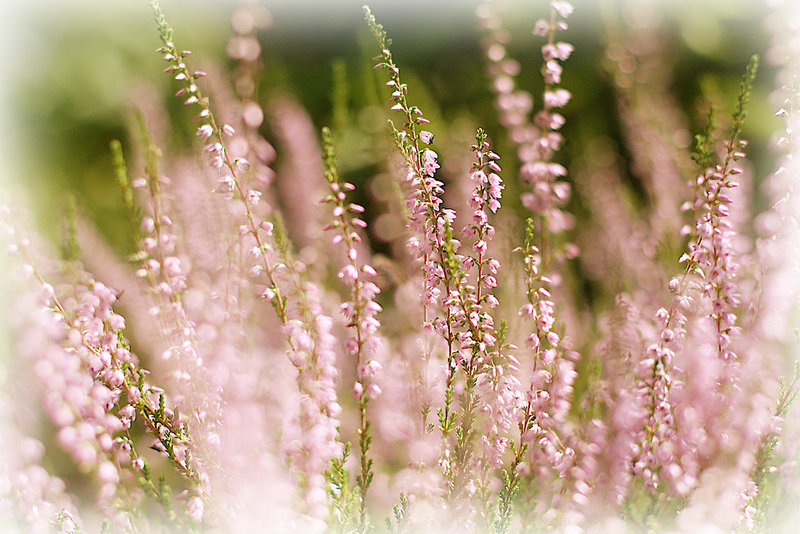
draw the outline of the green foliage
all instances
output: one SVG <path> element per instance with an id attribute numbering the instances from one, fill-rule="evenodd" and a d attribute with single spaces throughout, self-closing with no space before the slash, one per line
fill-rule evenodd
<path id="1" fill-rule="evenodd" d="M 473 374 L 467 374 L 465 378 L 464 390 L 459 396 L 461 410 L 459 416 L 459 425 L 455 428 L 456 442 L 452 460 L 455 464 L 455 488 L 456 493 L 464 491 L 464 486 L 467 482 L 467 478 L 474 456 L 474 450 L 476 434 L 475 424 L 477 417 L 479 399 L 475 391 L 477 380 Z M 462 364 L 465 368 L 470 363 L 466 360 Z"/>
<path id="2" fill-rule="evenodd" d="M 112 161 L 117 182 L 120 189 L 122 204 L 130 224 L 129 243 L 130 250 L 135 250 L 137 237 L 140 231 L 141 215 L 141 210 L 138 205 L 134 201 L 134 193 L 128 173 L 121 142 L 115 139 L 110 142 L 110 148 L 112 156 Z"/>
<path id="3" fill-rule="evenodd" d="M 515 472 L 520 459 L 523 455 L 528 446 L 523 444 L 521 453 L 515 455 L 516 461 L 513 462 L 508 471 L 503 470 L 503 485 L 498 496 L 498 514 L 492 525 L 493 531 L 501 534 L 507 532 L 512 520 L 514 507 L 513 503 L 519 491 L 519 480 Z"/>
<path id="4" fill-rule="evenodd" d="M 333 127 L 337 134 L 346 130 L 349 122 L 349 110 L 348 106 L 349 96 L 349 89 L 346 63 L 343 58 L 337 58 L 332 64 L 332 87 L 331 91 L 332 123 Z"/>
<path id="5" fill-rule="evenodd" d="M 381 50 L 388 50 L 391 45 L 391 40 L 388 38 L 383 26 L 378 23 L 368 6 L 363 6 L 363 10 L 366 22 L 370 31 L 376 39 Z"/>
<path id="6" fill-rule="evenodd" d="M 399 534 L 406 532 L 405 521 L 408 514 L 409 503 L 405 493 L 401 492 L 399 497 L 400 503 L 392 507 L 393 517 L 385 517 L 385 523 L 387 528 L 387 532 L 391 534 Z"/>
<path id="7" fill-rule="evenodd" d="M 338 184 L 339 180 L 336 161 L 336 155 L 331 130 L 327 127 L 323 127 L 321 131 L 322 133 L 323 154 L 324 174 L 325 179 L 331 184 Z"/>
<path id="8" fill-rule="evenodd" d="M 151 7 L 154 13 L 154 17 L 157 24 L 160 37 L 165 45 L 170 46 L 173 38 L 173 30 L 167 22 L 165 17 L 161 9 L 159 0 L 151 0 Z"/>
<path id="9" fill-rule="evenodd" d="M 697 164 L 701 171 L 713 166 L 714 160 L 714 149 L 713 134 L 716 127 L 714 118 L 715 110 L 711 105 L 709 112 L 705 130 L 701 133 L 695 135 L 695 147 L 691 157 Z"/>
<path id="10" fill-rule="evenodd" d="M 751 480 L 755 485 L 757 493 L 749 504 L 755 508 L 754 519 L 754 532 L 769 532 L 768 522 L 777 505 L 783 497 L 779 483 L 779 475 L 777 467 L 783 460 L 778 450 L 781 436 L 782 428 L 773 428 L 762 438 L 757 451 L 755 463 L 751 473 Z M 774 413 L 775 419 L 785 420 L 791 407 L 800 393 L 800 362 L 795 362 L 791 381 L 787 382 L 781 377 L 779 394 Z"/>
<path id="11" fill-rule="evenodd" d="M 64 229 L 64 235 L 62 241 L 62 247 L 61 251 L 62 259 L 68 264 L 77 261 L 80 255 L 80 248 L 77 237 L 77 202 L 74 194 L 67 194 L 66 199 Z"/>
<path id="12" fill-rule="evenodd" d="M 370 427 L 370 423 L 365 417 L 365 407 L 366 392 L 361 397 L 361 410 L 362 426 L 358 429 L 361 465 L 361 472 L 356 478 L 356 483 L 359 490 L 358 494 L 360 507 L 357 525 L 359 533 L 366 533 L 369 529 L 370 525 L 367 513 L 366 496 L 373 479 L 373 460 L 368 457 L 369 448 L 372 441 L 372 437 L 369 431 Z"/>
<path id="13" fill-rule="evenodd" d="M 331 498 L 331 504 L 332 512 L 329 519 L 331 530 L 343 533 L 352 531 L 358 520 L 360 504 L 360 497 L 358 488 L 352 487 L 349 482 L 349 475 L 345 465 L 351 451 L 351 446 L 349 442 L 344 445 L 341 458 L 332 458 L 330 468 L 324 473 L 329 486 L 329 494 Z"/>
<path id="14" fill-rule="evenodd" d="M 439 423 L 439 427 L 444 435 L 448 435 L 453 429 L 453 423 L 452 419 L 448 417 L 449 412 L 444 409 L 440 408 L 437 411 Z M 452 383 L 447 386 L 445 393 L 445 406 L 449 407 L 451 405 L 454 398 L 454 387 Z"/>
<path id="15" fill-rule="evenodd" d="M 272 233 L 276 246 L 282 257 L 292 257 L 292 250 L 293 246 L 289 238 L 284 221 L 280 214 L 276 213 L 272 220 L 273 228 Z"/>
<path id="16" fill-rule="evenodd" d="M 671 495 L 663 485 L 653 491 L 647 489 L 641 478 L 636 477 L 626 498 L 623 502 L 620 510 L 623 518 L 631 524 L 648 532 L 662 532 L 667 531 L 674 526 L 677 515 L 686 506 L 686 498 Z"/>
<path id="17" fill-rule="evenodd" d="M 442 246 L 444 259 L 443 260 L 443 265 L 445 269 L 444 279 L 458 281 L 461 276 L 461 271 L 460 262 L 456 249 L 457 245 L 451 223 L 445 220 L 444 227 L 444 237 Z"/>
<path id="18" fill-rule="evenodd" d="M 732 146 L 740 137 L 742 124 L 746 116 L 748 105 L 750 101 L 753 90 L 753 86 L 759 66 L 759 55 L 752 55 L 749 61 L 744 75 L 741 82 L 736 108 L 733 115 L 732 125 L 731 142 Z"/>

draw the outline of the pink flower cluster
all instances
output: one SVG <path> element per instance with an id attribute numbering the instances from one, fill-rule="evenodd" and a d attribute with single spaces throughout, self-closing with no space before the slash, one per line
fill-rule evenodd
<path id="1" fill-rule="evenodd" d="M 528 158 L 522 160 L 521 177 L 533 185 L 533 191 L 522 196 L 523 204 L 535 213 L 546 216 L 549 231 L 558 232 L 566 228 L 571 224 L 568 218 L 558 209 L 569 198 L 570 190 L 568 183 L 558 180 L 567 174 L 563 166 L 552 161 L 553 156 L 560 148 L 564 140 L 558 132 L 566 120 L 556 110 L 566 105 L 571 97 L 570 91 L 557 87 L 561 82 L 562 68 L 561 63 L 569 58 L 574 48 L 568 43 L 555 41 L 555 32 L 567 29 L 566 19 L 574 10 L 569 2 L 555 1 L 551 3 L 551 16 L 549 21 L 541 20 L 536 23 L 533 34 L 546 37 L 548 41 L 541 49 L 544 62 L 541 71 L 544 81 L 543 109 L 536 113 L 533 122 L 538 129 L 536 138 L 531 145 L 532 149 Z"/>
<path id="2" fill-rule="evenodd" d="M 463 229 L 464 237 L 475 239 L 472 247 L 473 255 L 460 255 L 455 247 L 447 252 L 446 268 L 450 268 L 454 287 L 443 303 L 455 323 L 464 329 L 456 335 L 460 345 L 459 358 L 456 363 L 463 367 L 468 374 L 479 372 L 490 362 L 489 351 L 496 346 L 497 340 L 494 334 L 494 321 L 489 311 L 500 303 L 491 292 L 497 285 L 497 276 L 501 263 L 488 254 L 489 244 L 495 233 L 494 226 L 488 222 L 489 213 L 495 213 L 499 207 L 503 188 L 497 154 L 492 152 L 483 132 L 478 131 L 478 144 L 471 147 L 477 158 L 470 176 L 475 186 L 469 204 L 472 211 L 472 223 Z M 475 283 L 470 283 L 468 275 L 474 267 Z"/>
<path id="3" fill-rule="evenodd" d="M 375 299 L 380 292 L 379 287 L 371 280 L 378 274 L 372 266 L 359 260 L 359 252 L 357 246 L 362 240 L 357 230 L 366 228 L 366 223 L 360 217 L 365 211 L 363 207 L 354 203 L 347 203 L 347 192 L 355 189 L 351 183 L 340 181 L 336 172 L 330 133 L 326 130 L 327 165 L 326 176 L 331 192 L 323 201 L 332 205 L 334 221 L 325 229 L 337 231 L 331 241 L 334 246 L 342 246 L 347 263 L 338 271 L 338 276 L 350 289 L 352 299 L 341 304 L 341 310 L 354 335 L 345 342 L 345 347 L 348 353 L 356 357 L 356 375 L 357 381 L 354 387 L 356 396 L 360 401 L 366 391 L 366 398 L 373 398 L 380 393 L 380 387 L 371 381 L 381 366 L 379 362 L 368 357 L 376 354 L 380 345 L 380 338 L 377 334 L 380 324 L 376 316 L 382 309 Z"/>
<path id="4" fill-rule="evenodd" d="M 77 298 L 77 316 L 71 322 L 71 343 L 88 365 L 88 369 L 95 382 L 107 388 L 105 410 L 110 411 L 111 406 L 117 406 L 117 417 L 107 414 L 108 422 L 118 432 L 129 428 L 138 413 L 144 416 L 145 423 L 153 434 L 153 447 L 169 456 L 187 476 L 199 481 L 204 477 L 189 462 L 188 450 L 190 442 L 185 431 L 185 422 L 180 420 L 180 414 L 166 405 L 163 389 L 147 384 L 144 380 L 144 371 L 137 369 L 137 358 L 131 353 L 127 341 L 120 335 L 125 325 L 123 317 L 113 311 L 112 306 L 118 297 L 112 290 L 100 282 L 93 282 L 90 289 Z M 130 440 L 121 440 L 118 446 L 132 454 Z M 132 455 L 136 467 L 136 458 Z"/>
<path id="5" fill-rule="evenodd" d="M 499 467 L 508 444 L 507 433 L 516 421 L 519 402 L 519 382 L 516 376 L 519 364 L 514 356 L 506 353 L 512 347 L 498 342 L 492 311 L 500 304 L 492 291 L 496 288 L 500 262 L 489 254 L 489 244 L 495 233 L 495 227 L 488 222 L 490 213 L 496 213 L 499 208 L 504 186 L 500 177 L 499 156 L 492 151 L 483 131 L 479 130 L 472 148 L 476 158 L 470 175 L 474 188 L 468 205 L 472 210 L 472 223 L 463 229 L 464 237 L 473 239 L 472 254 L 463 257 L 460 263 L 467 272 L 474 269 L 475 283 L 470 285 L 466 277 L 459 283 L 460 309 L 453 314 L 456 321 L 467 328 L 458 335 L 462 351 L 470 351 L 468 363 L 462 363 L 469 378 L 474 375 L 481 400 L 479 409 L 485 417 L 480 437 L 482 461 L 486 466 Z"/>
<path id="6" fill-rule="evenodd" d="M 98 504 L 108 511 L 112 510 L 119 480 L 117 461 L 129 460 L 121 450 L 116 439 L 126 424 L 130 426 L 126 410 L 120 408 L 121 415 L 110 413 L 112 408 L 122 407 L 120 386 L 124 379 L 121 371 L 110 367 L 116 352 L 114 345 L 117 340 L 105 335 L 103 322 L 94 318 L 92 306 L 101 302 L 96 294 L 87 291 L 70 302 L 73 309 L 78 305 L 86 315 L 80 320 L 86 327 L 89 340 L 102 350 L 99 358 L 82 346 L 81 329 L 71 331 L 64 328 L 59 310 L 46 309 L 39 312 L 40 332 L 46 341 L 38 343 L 39 349 L 33 371 L 44 393 L 43 403 L 47 416 L 56 428 L 59 443 L 83 472 L 92 474 L 99 484 L 97 491 Z M 52 306 L 53 288 L 45 284 L 42 296 L 48 307 Z M 108 318 L 119 317 L 107 314 Z"/>
<path id="7" fill-rule="evenodd" d="M 672 405 L 671 392 L 673 385 L 675 351 L 686 332 L 684 326 L 687 320 L 685 313 L 692 300 L 690 296 L 679 293 L 679 279 L 673 279 L 669 286 L 677 294 L 670 309 L 660 308 L 655 315 L 660 329 L 660 341 L 648 346 L 645 358 L 638 363 L 639 380 L 636 391 L 637 399 L 647 412 L 647 418 L 644 422 L 644 427 L 637 432 L 637 442 L 633 463 L 633 473 L 644 481 L 646 487 L 652 491 L 658 489 L 663 476 L 669 476 L 674 470 L 681 471 L 672 450 L 676 437 L 674 409 Z"/>
<path id="8" fill-rule="evenodd" d="M 114 500 L 128 496 L 119 494 L 122 480 L 134 473 L 143 473 L 150 485 L 147 462 L 136 450 L 129 431 L 139 416 L 153 441 L 151 447 L 165 455 L 191 483 L 194 495 L 201 494 L 205 476 L 190 456 L 191 442 L 179 413 L 167 406 L 162 389 L 147 383 L 145 375 L 122 333 L 126 320 L 112 308 L 117 299 L 116 293 L 106 285 L 92 280 L 74 285 L 71 291 L 60 297 L 34 267 L 33 272 L 41 284 L 42 296 L 48 307 L 43 318 L 48 341 L 43 346 L 42 357 L 35 366 L 35 373 L 42 386 L 48 416 L 57 429 L 57 439 L 62 448 L 70 454 L 81 470 L 91 475 L 98 485 L 98 505 L 119 524 L 126 524 L 130 519 L 124 511 L 116 509 Z M 86 278 L 85 273 L 78 272 L 77 277 Z"/>
<path id="9" fill-rule="evenodd" d="M 535 468 L 543 477 L 549 477 L 551 469 L 555 469 L 562 477 L 571 466 L 576 452 L 566 444 L 570 432 L 565 420 L 570 409 L 573 384 L 577 376 L 574 367 L 574 360 L 579 356 L 575 353 L 565 354 L 565 349 L 561 345 L 561 338 L 555 330 L 556 326 L 555 308 L 549 288 L 551 280 L 541 272 L 541 256 L 538 248 L 533 243 L 534 230 L 533 223 L 529 218 L 525 248 L 522 249 L 528 301 L 518 312 L 520 316 L 533 322 L 533 332 L 527 337 L 526 344 L 532 353 L 533 365 L 530 385 L 526 395 L 520 431 L 521 444 L 529 445 L 530 455 L 528 460 L 520 463 L 517 467 L 521 474 L 528 474 Z"/>
<path id="10" fill-rule="evenodd" d="M 558 233 L 572 225 L 571 218 L 559 209 L 570 197 L 570 185 L 561 179 L 566 175 L 566 169 L 561 165 L 552 161 L 555 154 L 561 147 L 565 138 L 558 132 L 566 120 L 556 110 L 565 106 L 571 98 L 571 92 L 558 86 L 561 82 L 562 68 L 561 63 L 569 58 L 574 48 L 570 43 L 554 41 L 556 32 L 568 29 L 566 20 L 574 9 L 568 2 L 552 1 L 550 20 L 539 20 L 534 27 L 534 34 L 548 38 L 548 42 L 541 49 L 543 60 L 542 74 L 544 81 L 543 108 L 537 112 L 531 123 L 529 115 L 533 107 L 533 97 L 528 93 L 516 88 L 515 76 L 519 73 L 519 63 L 507 56 L 508 32 L 502 28 L 500 20 L 491 4 L 482 4 L 477 12 L 483 27 L 489 33 L 486 46 L 486 53 L 489 60 L 489 72 L 493 79 L 493 88 L 497 96 L 497 106 L 501 113 L 501 122 L 509 131 L 509 137 L 517 147 L 518 156 L 521 163 L 521 178 L 532 185 L 534 191 L 522 194 L 523 204 L 535 213 L 546 218 L 548 231 Z"/>
<path id="11" fill-rule="evenodd" d="M 738 330 L 735 311 L 741 302 L 734 283 L 737 268 L 732 241 L 735 234 L 728 219 L 732 199 L 729 192 L 739 184 L 733 178 L 742 172 L 734 163 L 745 156 L 743 151 L 747 143 L 740 140 L 732 140 L 728 152 L 725 163 L 712 169 L 707 169 L 696 181 L 701 193 L 694 203 L 694 209 L 701 214 L 696 223 L 697 241 L 690 246 L 690 252 L 684 258 L 688 263 L 687 268 L 695 269 L 702 273 L 704 279 L 703 296 L 711 302 L 712 310 L 710 317 L 715 324 L 717 355 L 724 361 L 736 360 L 737 356 L 732 347 L 732 339 Z"/>
<path id="12" fill-rule="evenodd" d="M 324 472 L 331 460 L 341 454 L 341 447 L 337 440 L 339 423 L 338 417 L 341 412 L 334 385 L 339 370 L 335 367 L 336 355 L 334 347 L 336 339 L 331 332 L 332 320 L 320 312 L 318 304 L 314 303 L 316 290 L 313 286 L 307 285 L 300 290 L 306 291 L 310 301 L 301 312 L 304 319 L 292 319 L 284 326 L 284 332 L 292 348 L 288 357 L 298 370 L 297 382 L 300 392 L 300 403 L 293 433 L 286 437 L 285 452 L 300 479 L 300 491 L 306 514 L 316 520 L 324 516 L 327 510 L 327 494 Z"/>

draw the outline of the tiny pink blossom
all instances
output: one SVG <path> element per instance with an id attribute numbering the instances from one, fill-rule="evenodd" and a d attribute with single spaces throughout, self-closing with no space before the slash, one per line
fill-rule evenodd
<path id="1" fill-rule="evenodd" d="M 370 383 L 367 387 L 366 392 L 368 398 L 372 400 L 376 399 L 377 397 L 381 395 L 382 391 L 378 385 L 374 383 Z"/>
<path id="2" fill-rule="evenodd" d="M 562 0 L 555 0 L 550 3 L 552 7 L 561 17 L 565 18 L 569 17 L 574 11 L 574 7 L 570 2 Z"/>
<path id="3" fill-rule="evenodd" d="M 546 20 L 540 19 L 535 24 L 533 31 L 534 34 L 538 36 L 547 36 L 550 29 L 550 25 Z"/>
<path id="4" fill-rule="evenodd" d="M 186 508 L 186 512 L 188 516 L 192 519 L 197 522 L 201 522 L 203 517 L 204 511 L 204 505 L 202 499 L 196 496 L 190 499 L 187 504 Z"/>
<path id="5" fill-rule="evenodd" d="M 430 144 L 433 142 L 434 138 L 434 134 L 428 131 L 423 130 L 418 133 L 419 137 L 422 142 L 426 144 Z"/>

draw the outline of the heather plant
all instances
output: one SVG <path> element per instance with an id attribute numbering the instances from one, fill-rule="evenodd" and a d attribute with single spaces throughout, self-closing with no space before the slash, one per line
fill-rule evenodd
<path id="1" fill-rule="evenodd" d="M 185 145 L 172 142 L 158 97 L 138 92 L 126 140 L 107 140 L 129 250 L 121 254 L 105 245 L 83 211 L 81 196 L 66 202 L 59 247 L 37 234 L 22 203 L 9 200 L 0 214 L 16 287 L 9 302 L 13 357 L 2 368 L 2 418 L 9 425 L 0 466 L 0 525 L 23 532 L 596 532 L 765 532 L 794 525 L 800 431 L 792 414 L 800 383 L 797 359 L 800 319 L 796 142 L 798 86 L 797 14 L 778 6 L 769 27 L 776 39 L 766 59 L 777 71 L 778 162 L 771 177 L 755 177 L 744 127 L 760 60 L 755 54 L 746 66 L 735 104 L 717 97 L 690 119 L 671 93 L 663 45 L 648 18 L 629 26 L 608 19 L 605 70 L 613 88 L 623 151 L 607 139 L 592 139 L 583 156 L 569 158 L 568 109 L 575 98 L 564 75 L 578 49 L 570 40 L 571 2 L 551 0 L 542 19 L 532 23 L 539 90 L 529 90 L 499 4 L 479 5 L 475 21 L 483 36 L 482 63 L 496 114 L 493 122 L 458 132 L 437 110 L 423 113 L 419 84 L 395 55 L 386 29 L 367 6 L 364 10 L 374 68 L 365 76 L 384 105 L 371 140 L 375 155 L 368 183 L 343 162 L 364 139 L 348 110 L 346 64 L 334 65 L 333 126 L 319 128 L 292 94 L 258 91 L 264 67 L 257 31 L 268 28 L 269 11 L 244 2 L 231 18 L 232 85 L 213 64 L 200 71 L 157 0 L 151 0 L 165 73 L 191 120 L 175 119 L 194 134 Z M 692 145 L 679 139 L 692 118 L 700 123 Z M 749 201 L 758 183 L 767 207 Z"/>

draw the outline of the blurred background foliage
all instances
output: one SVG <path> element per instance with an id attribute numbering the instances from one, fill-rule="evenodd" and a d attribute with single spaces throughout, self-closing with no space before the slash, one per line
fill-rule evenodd
<path id="1" fill-rule="evenodd" d="M 128 131 L 137 88 L 152 85 L 163 97 L 167 115 L 182 118 L 169 123 L 174 130 L 165 151 L 187 143 L 194 137 L 189 115 L 171 95 L 175 88 L 154 51 L 160 44 L 148 1 L 105 2 L 86 0 L 75 2 L 35 2 L 19 10 L 16 29 L 21 60 L 11 87 L 16 151 L 22 162 L 15 180 L 27 186 L 38 203 L 36 215 L 48 237 L 58 239 L 59 220 L 71 192 L 77 196 L 79 205 L 116 248 L 125 248 L 127 228 L 112 167 L 108 142 L 120 138 L 128 151 L 132 141 Z M 767 7 L 748 0 L 682 0 L 645 5 L 617 0 L 578 0 L 568 30 L 559 37 L 574 44 L 576 50 L 565 66 L 563 84 L 575 96 L 564 111 L 566 144 L 558 157 L 568 168 L 594 138 L 607 138 L 625 155 L 610 77 L 603 67 L 609 28 L 625 26 L 640 17 L 662 17 L 673 92 L 690 121 L 693 135 L 705 126 L 707 99 L 722 106 L 720 117 L 729 116 L 745 65 L 752 53 L 764 54 L 769 42 L 761 24 Z M 262 2 L 271 12 L 272 25 L 259 34 L 264 65 L 258 87 L 262 104 L 280 92 L 296 95 L 318 127 L 332 124 L 338 133 L 341 171 L 354 180 L 373 171 L 374 155 L 364 148 L 366 139 L 388 133 L 382 106 L 387 93 L 372 68 L 374 42 L 363 23 L 362 1 L 282 1 Z M 409 83 L 411 97 L 432 120 L 431 128 L 443 141 L 463 140 L 466 151 L 473 128 L 480 125 L 494 138 L 501 138 L 475 16 L 476 1 L 403 2 L 380 0 L 370 6 L 393 40 L 395 57 Z M 231 37 L 230 15 L 238 3 L 164 0 L 162 8 L 175 30 L 177 45 L 193 51 L 192 64 L 215 71 L 233 66 L 226 53 L 226 40 Z M 533 94 L 535 111 L 541 104 L 541 38 L 531 35 L 534 22 L 548 12 L 548 1 L 505 2 L 503 19 L 514 37 L 509 45 L 510 55 L 521 63 L 520 86 Z M 758 178 L 770 174 L 772 163 L 767 147 L 771 133 L 778 125 L 767 99 L 774 75 L 765 67 L 759 75 L 744 136 L 751 140 L 750 158 Z M 332 104 L 335 85 L 346 106 L 346 113 L 335 116 Z M 508 167 L 515 157 L 502 143 L 498 148 Z M 272 141 L 267 119 L 262 132 Z"/>

